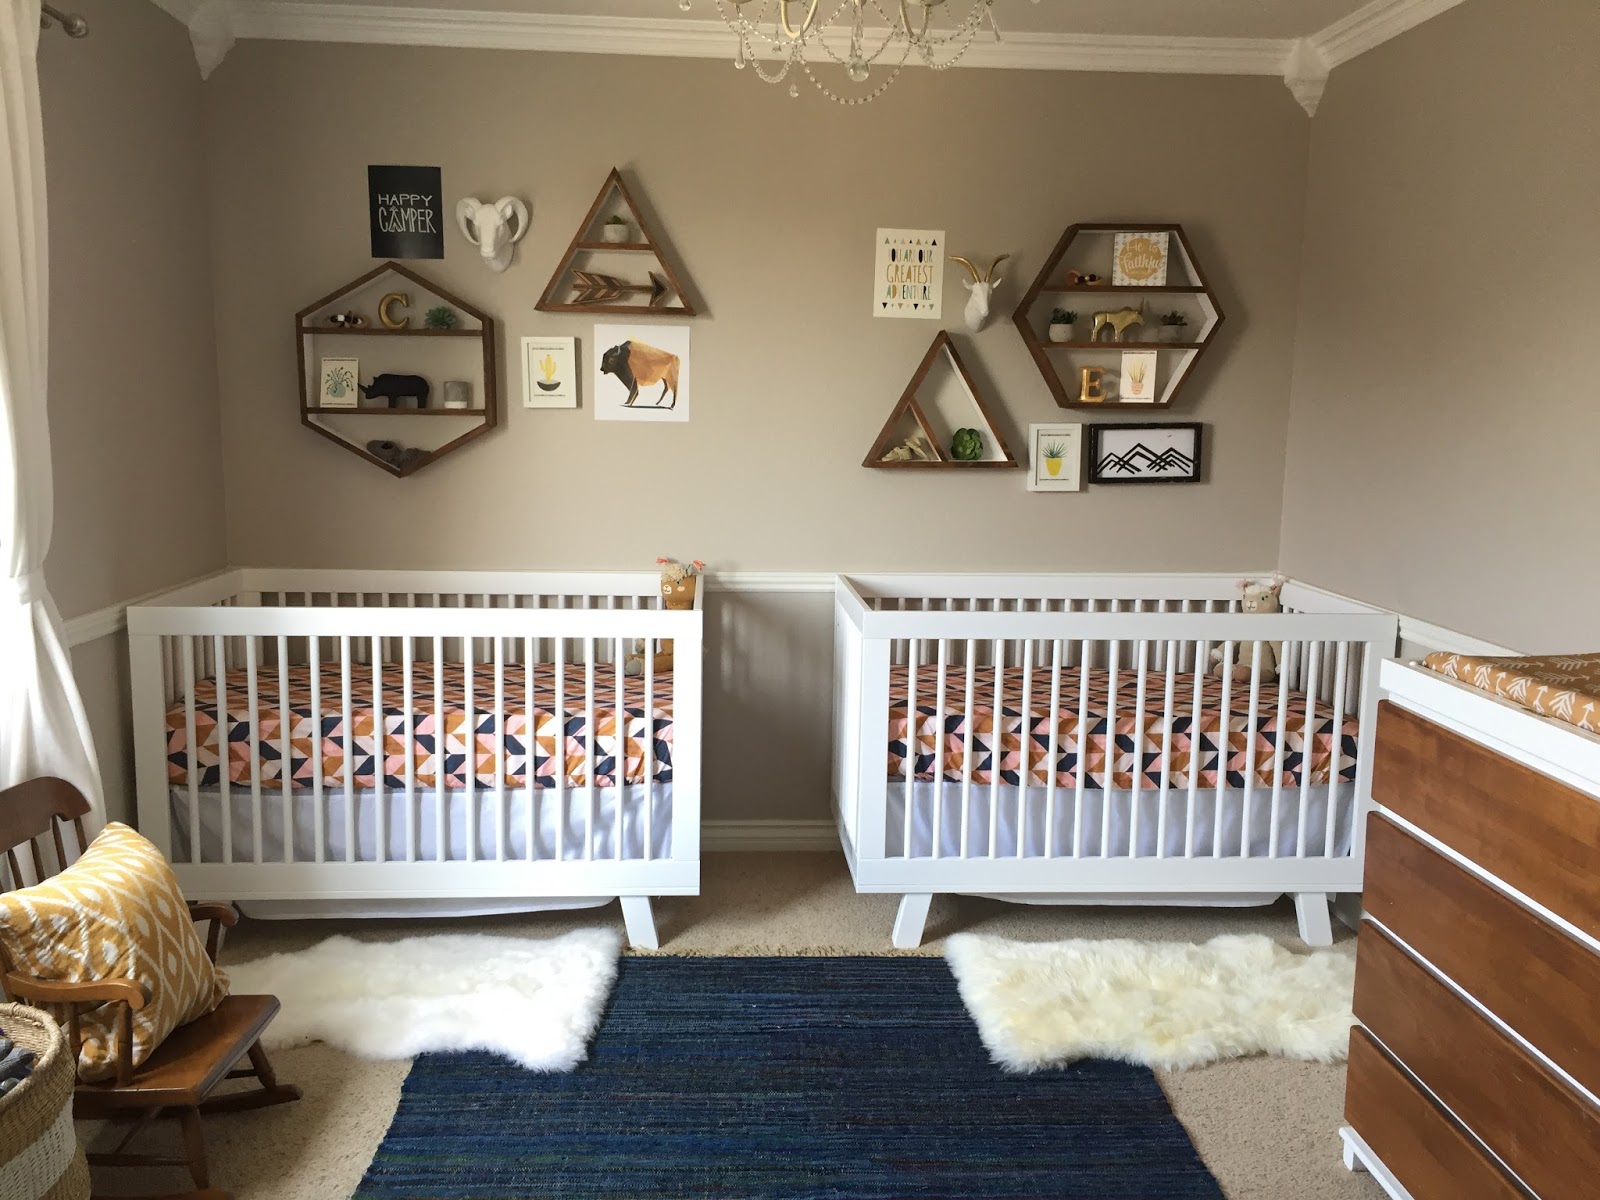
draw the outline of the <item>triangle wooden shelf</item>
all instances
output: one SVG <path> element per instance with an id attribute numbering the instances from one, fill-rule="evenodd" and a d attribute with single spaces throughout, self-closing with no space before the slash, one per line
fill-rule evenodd
<path id="1" fill-rule="evenodd" d="M 655 234 L 635 203 L 618 169 L 612 169 L 535 307 L 538 311 L 632 316 L 647 315 L 695 316 L 699 313 L 664 252 L 662 240 Z M 598 272 L 585 272 L 580 264 L 593 253 L 653 254 L 660 272 L 647 272 L 649 279 L 644 285 Z M 615 194 L 634 223 L 641 240 L 624 243 L 608 243 L 593 236 L 595 224 Z M 660 287 L 659 295 L 651 292 L 646 303 L 606 303 L 618 295 L 606 283 L 639 290 L 620 294 L 645 294 L 653 284 Z M 577 303 L 572 297 L 583 293 L 579 280 L 586 274 L 590 279 L 589 290 L 601 298 L 595 302 Z"/>
<path id="2" fill-rule="evenodd" d="M 990 409 L 955 346 L 948 331 L 939 331 L 862 463 L 863 467 L 889 469 L 1007 469 L 1019 466 L 993 419 Z M 952 458 L 917 395 L 942 355 L 946 357 L 975 408 L 984 433 L 1000 456 L 975 460 L 959 460 Z M 894 444 L 907 416 L 911 417 L 938 456 L 937 460 L 883 461 L 883 456 Z"/>

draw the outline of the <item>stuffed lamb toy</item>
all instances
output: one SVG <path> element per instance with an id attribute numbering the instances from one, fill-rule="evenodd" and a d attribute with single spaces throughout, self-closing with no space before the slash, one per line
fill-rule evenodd
<path id="1" fill-rule="evenodd" d="M 1267 614 L 1281 612 L 1280 593 L 1286 577 L 1276 574 L 1269 584 L 1243 580 L 1238 584 L 1241 591 L 1240 612 L 1248 614 Z M 1230 675 L 1234 680 L 1249 681 L 1256 643 L 1251 641 L 1234 642 L 1232 660 L 1225 665 L 1223 661 L 1224 646 L 1214 646 L 1209 652 L 1214 674 L 1219 677 Z M 1261 682 L 1267 685 L 1276 681 L 1282 657 L 1282 643 L 1262 641 L 1260 661 Z"/>

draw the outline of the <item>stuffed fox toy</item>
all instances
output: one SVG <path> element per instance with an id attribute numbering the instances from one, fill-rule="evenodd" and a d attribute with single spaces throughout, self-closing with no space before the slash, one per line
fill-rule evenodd
<path id="1" fill-rule="evenodd" d="M 705 565 L 701 560 L 692 560 L 690 564 L 683 564 L 667 558 L 659 558 L 655 561 L 661 568 L 661 585 L 663 605 L 667 610 L 684 611 L 694 609 L 699 575 Z M 645 644 L 642 639 L 635 642 L 624 663 L 624 674 L 630 676 L 643 675 L 645 668 Z M 673 640 L 664 638 L 658 644 L 652 659 L 653 670 L 658 673 L 671 671 L 673 663 Z"/>
<path id="2" fill-rule="evenodd" d="M 1240 611 L 1247 614 L 1267 614 L 1281 612 L 1280 593 L 1286 577 L 1276 574 L 1269 584 L 1243 580 L 1238 583 L 1241 592 Z M 1249 680 L 1257 643 L 1252 640 L 1234 643 L 1232 660 L 1225 664 L 1223 660 L 1224 646 L 1214 646 L 1210 652 L 1213 674 L 1219 677 L 1230 676 L 1237 681 Z M 1277 642 L 1261 642 L 1260 669 L 1262 683 L 1267 684 L 1277 680 L 1282 657 L 1282 644 Z"/>

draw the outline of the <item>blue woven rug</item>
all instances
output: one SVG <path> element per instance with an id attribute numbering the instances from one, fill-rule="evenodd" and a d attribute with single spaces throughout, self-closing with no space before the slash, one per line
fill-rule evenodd
<path id="1" fill-rule="evenodd" d="M 398 1112 L 356 1195 L 359 1200 L 508 1200 L 513 1197 L 571 1200 L 912 1200 L 1030 1200 L 1036 1198 L 1222 1199 L 1150 1070 L 1099 1061 L 1020 1077 L 992 1066 L 941 958 L 624 958 L 612 1002 L 586 1063 L 569 1075 L 537 1075 L 484 1053 L 419 1057 L 404 1085 Z"/>

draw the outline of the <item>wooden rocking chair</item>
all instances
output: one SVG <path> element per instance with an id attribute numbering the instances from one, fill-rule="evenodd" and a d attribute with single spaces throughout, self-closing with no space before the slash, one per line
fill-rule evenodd
<path id="1" fill-rule="evenodd" d="M 187 1167 L 196 1190 L 162 1196 L 158 1200 L 230 1200 L 230 1193 L 211 1187 L 200 1114 L 260 1108 L 300 1099 L 300 1088 L 278 1083 L 258 1038 L 280 1009 L 276 997 L 229 995 L 214 1011 L 174 1031 L 138 1069 L 131 1066 L 132 1014 L 150 1001 L 146 988 L 129 978 L 80 984 L 39 980 L 16 971 L 0 948 L 0 989 L 17 1002 L 71 1006 L 68 1034 L 75 1059 L 82 1048 L 76 1006 L 122 1002 L 120 1056 L 115 1080 L 96 1083 L 80 1081 L 73 1097 L 76 1118 L 132 1119 L 131 1127 L 111 1151 L 87 1155 L 91 1166 L 134 1167 Z M 58 872 L 69 864 L 61 827 L 70 824 L 76 834 L 79 855 L 87 847 L 82 821 L 90 805 L 77 789 L 62 779 L 42 777 L 0 792 L 0 837 L 13 887 L 21 882 L 17 853 L 26 843 L 38 880 L 48 878 L 43 840 L 52 842 Z M 129 1153 L 128 1145 L 161 1114 L 175 1115 L 182 1126 L 184 1157 Z M 205 950 L 215 963 L 222 927 L 235 925 L 239 915 L 231 904 L 189 904 L 194 921 L 210 920 Z M 223 1079 L 256 1078 L 261 1089 L 210 1096 Z M 248 1056 L 250 1067 L 234 1069 Z"/>

